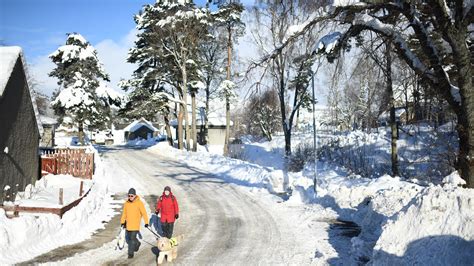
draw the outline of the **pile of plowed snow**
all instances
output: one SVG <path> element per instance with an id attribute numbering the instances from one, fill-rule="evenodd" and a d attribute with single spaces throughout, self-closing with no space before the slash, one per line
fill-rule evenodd
<path id="1" fill-rule="evenodd" d="M 406 210 L 388 220 L 383 227 L 383 231 L 375 246 L 372 261 L 376 265 L 414 265 L 418 264 L 435 265 L 472 265 L 474 261 L 474 189 L 444 188 L 438 186 L 424 189 L 414 199 L 411 204 L 407 205 Z"/>

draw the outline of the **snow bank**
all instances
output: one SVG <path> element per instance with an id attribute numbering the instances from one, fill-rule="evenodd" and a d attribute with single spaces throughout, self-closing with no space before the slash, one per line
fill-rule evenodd
<path id="1" fill-rule="evenodd" d="M 95 152 L 96 164 L 96 172 L 94 176 L 94 184 L 89 194 L 75 207 L 65 213 L 61 220 L 56 214 L 36 214 L 20 213 L 20 217 L 11 219 L 6 217 L 3 209 L 0 209 L 0 248 L 0 265 L 13 264 L 29 260 L 39 255 L 61 246 L 72 244 L 79 242 L 90 237 L 95 231 L 104 227 L 103 221 L 109 221 L 114 214 L 113 207 L 122 201 L 118 202 L 112 199 L 108 184 L 113 184 L 114 177 L 106 177 L 104 167 L 96 150 Z M 64 186 L 64 178 L 73 178 L 65 176 L 50 176 L 43 181 L 39 181 L 35 187 L 38 191 L 37 196 L 42 197 L 43 190 L 47 187 Z M 74 185 L 78 180 L 65 183 L 73 189 L 75 194 L 79 192 Z M 28 196 L 26 191 L 22 197 Z"/>
<path id="2" fill-rule="evenodd" d="M 369 261 L 376 265 L 411 264 L 465 264 L 473 261 L 474 217 L 474 194 L 472 190 L 459 188 L 457 184 L 462 183 L 456 172 L 445 178 L 445 187 L 424 186 L 406 181 L 401 178 L 384 175 L 377 178 L 365 178 L 359 175 L 350 174 L 347 170 L 333 164 L 318 162 L 318 188 L 314 193 L 313 166 L 308 164 L 303 171 L 298 173 L 283 173 L 279 160 L 275 160 L 272 168 L 270 160 L 263 160 L 264 166 L 201 151 L 195 153 L 177 150 L 163 142 L 148 149 L 174 158 L 196 168 L 213 173 L 229 182 L 252 188 L 263 188 L 271 192 L 283 192 L 283 185 L 285 178 L 292 193 L 284 205 L 306 206 L 318 210 L 311 214 L 320 219 L 341 219 L 355 222 L 361 227 L 361 234 L 350 239 L 348 250 L 349 255 L 339 254 L 340 258 L 351 260 L 347 264 L 355 264 Z M 269 155 L 275 156 L 281 152 L 273 148 L 271 143 L 257 143 L 244 140 L 245 148 L 252 147 L 245 152 L 246 159 L 254 160 Z M 329 258 L 334 258 L 334 249 L 320 248 L 313 262 L 324 264 L 330 262 Z M 385 141 L 381 136 L 377 135 L 369 139 L 376 146 Z M 341 139 L 353 145 L 357 138 Z M 450 258 L 458 253 L 458 258 Z"/>
<path id="3" fill-rule="evenodd" d="M 27 207 L 43 207 L 60 208 L 70 203 L 79 198 L 80 183 L 83 182 L 83 193 L 87 192 L 92 186 L 93 184 L 92 180 L 85 180 L 74 177 L 70 175 L 54 175 L 50 174 L 43 177 L 33 185 L 29 184 L 25 189 L 25 191 L 17 194 L 14 204 L 17 205 Z M 63 205 L 59 205 L 59 189 L 63 188 Z"/>
<path id="4" fill-rule="evenodd" d="M 211 154 L 205 151 L 189 152 L 178 150 L 170 147 L 167 142 L 162 142 L 148 149 L 159 154 L 171 156 L 195 168 L 204 169 L 209 172 L 217 174 L 228 182 L 250 187 L 265 188 L 272 192 L 283 192 L 283 172 L 280 170 L 273 171 L 257 165 L 226 157 L 216 154 Z"/>
<path id="5" fill-rule="evenodd" d="M 407 207 L 405 211 L 393 217 L 383 227 L 383 231 L 375 247 L 372 261 L 374 265 L 392 265 L 396 264 L 415 265 L 419 264 L 432 265 L 472 265 L 474 261 L 474 189 L 444 188 L 437 186 L 424 189 Z"/>
<path id="6" fill-rule="evenodd" d="M 79 205 L 66 212 L 62 219 L 58 216 L 54 214 L 43 214 L 39 215 L 25 214 L 20 213 L 21 217 L 12 219 L 7 219 L 2 208 L 0 211 L 0 246 L 2 246 L 0 253 L 0 264 L 11 264 L 20 262 L 31 259 L 41 254 L 58 247 L 79 242 L 91 236 L 97 229 L 104 228 L 102 221 L 108 221 L 114 214 L 111 206 L 114 202 L 104 187 L 98 185 L 93 187 L 88 196 L 83 199 Z"/>

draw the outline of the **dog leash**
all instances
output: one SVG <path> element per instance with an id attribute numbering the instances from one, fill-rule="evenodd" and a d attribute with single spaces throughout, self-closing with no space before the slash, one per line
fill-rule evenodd
<path id="1" fill-rule="evenodd" d="M 157 233 L 156 233 L 148 227 L 146 227 L 149 231 L 153 233 L 156 237 L 161 238 L 163 237 Z"/>

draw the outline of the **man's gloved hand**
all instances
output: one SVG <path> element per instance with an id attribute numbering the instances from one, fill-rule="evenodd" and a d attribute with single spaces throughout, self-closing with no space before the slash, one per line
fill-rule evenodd
<path id="1" fill-rule="evenodd" d="M 126 226 L 126 223 L 122 223 L 121 226 L 123 228 L 127 227 Z"/>
<path id="2" fill-rule="evenodd" d="M 178 219 L 179 218 L 179 214 L 175 214 L 175 219 Z"/>
<path id="3" fill-rule="evenodd" d="M 149 224 L 145 224 L 145 227 L 148 228 L 149 226 Z"/>

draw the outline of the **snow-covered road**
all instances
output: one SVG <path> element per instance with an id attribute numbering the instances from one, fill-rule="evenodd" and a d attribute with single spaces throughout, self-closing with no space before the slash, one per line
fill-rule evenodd
<path id="1" fill-rule="evenodd" d="M 242 192 L 234 185 L 226 183 L 209 174 L 185 167 L 179 163 L 163 157 L 157 157 L 144 150 L 126 150 L 112 154 L 124 163 L 119 166 L 132 169 L 136 175 L 136 179 L 149 189 L 156 191 L 155 196 L 160 195 L 165 185 L 170 185 L 179 201 L 181 209 L 181 215 L 176 224 L 175 235 L 184 234 L 185 239 L 180 247 L 180 254 L 178 263 L 188 264 L 230 264 L 250 262 L 274 263 L 285 261 L 283 248 L 292 250 L 296 249 L 282 244 L 282 235 L 272 214 L 267 211 L 265 207 Z M 144 248 L 134 261 L 140 264 L 150 264 L 155 261 L 155 257 L 150 248 Z M 295 242 L 288 240 L 288 245 Z"/>
<path id="2" fill-rule="evenodd" d="M 106 163 L 116 171 L 123 171 L 139 183 L 137 193 L 146 197 L 149 208 L 154 208 L 153 204 L 166 185 L 170 185 L 180 204 L 180 219 L 176 222 L 174 235 L 184 235 L 184 239 L 179 248 L 177 264 L 207 265 L 212 264 L 224 265 L 261 264 L 267 265 L 296 264 L 312 264 L 317 245 L 322 245 L 320 240 L 328 238 L 327 232 L 328 222 L 318 222 L 312 217 L 305 217 L 303 208 L 283 205 L 278 197 L 267 193 L 251 192 L 252 188 L 226 181 L 218 176 L 192 168 L 169 157 L 157 155 L 145 149 L 119 149 L 106 152 L 104 156 Z M 113 249 L 114 241 L 97 249 L 87 251 L 59 263 L 61 264 L 77 263 L 86 260 L 93 264 L 130 264 L 148 265 L 156 263 L 156 248 L 154 248 L 154 236 L 143 227 L 141 231 L 143 237 L 140 250 L 132 260 L 126 259 L 126 251 L 117 251 Z M 147 192 L 140 191 L 140 187 Z M 297 221 L 294 217 L 300 217 Z"/>

